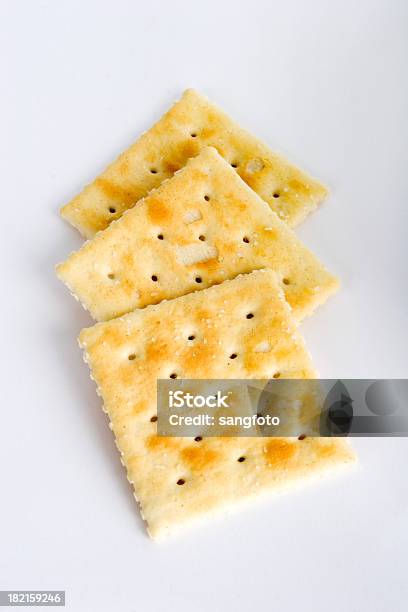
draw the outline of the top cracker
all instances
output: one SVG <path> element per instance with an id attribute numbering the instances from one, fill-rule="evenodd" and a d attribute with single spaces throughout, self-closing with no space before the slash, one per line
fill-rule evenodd
<path id="1" fill-rule="evenodd" d="M 87 238 L 93 237 L 95 233 L 106 228 L 112 220 L 119 218 L 124 212 L 184 165 L 188 159 L 195 156 L 206 146 L 211 145 L 235 168 L 243 180 L 266 201 L 277 214 L 292 227 L 298 224 L 323 200 L 327 193 L 325 187 L 272 151 L 258 139 L 241 128 L 219 109 L 193 89 L 187 89 L 181 98 L 151 129 L 146 132 L 75 198 L 61 209 L 61 215 L 80 231 Z"/>

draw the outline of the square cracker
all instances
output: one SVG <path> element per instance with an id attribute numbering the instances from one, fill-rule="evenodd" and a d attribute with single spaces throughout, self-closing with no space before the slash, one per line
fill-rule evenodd
<path id="1" fill-rule="evenodd" d="M 203 518 L 269 492 L 278 491 L 351 462 L 353 458 L 352 450 L 344 440 L 316 438 L 204 438 L 200 441 L 190 438 L 158 437 L 156 426 L 156 380 L 176 374 L 180 378 L 234 379 L 243 378 L 270 378 L 279 375 L 285 378 L 313 378 L 315 374 L 311 361 L 274 273 L 269 270 L 260 270 L 199 292 L 133 312 L 121 318 L 83 330 L 79 339 L 110 420 L 122 460 L 152 537 L 165 535 L 196 519 Z M 247 313 L 255 315 L 248 320 Z"/>
<path id="2" fill-rule="evenodd" d="M 134 204 L 185 164 L 188 158 L 196 156 L 206 145 L 214 146 L 225 159 L 236 167 L 239 174 L 290 226 L 295 226 L 322 201 L 327 192 L 325 187 L 272 151 L 259 140 L 241 128 L 219 109 L 194 90 L 188 89 L 175 105 L 149 130 L 143 135 L 75 198 L 61 209 L 61 214 L 87 238 L 104 229 Z"/>
<path id="3" fill-rule="evenodd" d="M 310 313 L 337 288 L 337 281 L 298 239 L 294 233 L 238 175 L 214 148 L 208 147 L 198 156 L 189 160 L 187 165 L 122 216 L 57 267 L 57 274 L 97 320 L 108 320 L 141 307 L 185 294 L 260 268 L 269 267 L 277 272 L 287 299 L 298 320 Z"/>

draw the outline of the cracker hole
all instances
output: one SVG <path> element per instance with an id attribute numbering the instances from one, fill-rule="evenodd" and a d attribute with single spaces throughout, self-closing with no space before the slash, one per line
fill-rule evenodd
<path id="1" fill-rule="evenodd" d="M 246 457 L 242 456 L 238 458 L 237 461 L 241 463 L 245 461 L 246 459 Z"/>
<path id="2" fill-rule="evenodd" d="M 192 341 L 193 340 L 195 339 L 195 335 L 190 335 L 189 337 L 188 335 L 188 340 Z"/>
<path id="3" fill-rule="evenodd" d="M 237 168 L 239 164 L 237 162 L 233 162 L 232 164 L 231 162 L 231 167 L 235 169 L 236 168 Z"/>
<path id="4" fill-rule="evenodd" d="M 107 276 L 110 280 L 114 280 L 115 279 L 115 275 L 114 273 L 109 273 Z"/>
<path id="5" fill-rule="evenodd" d="M 283 282 L 285 285 L 289 285 L 290 284 L 290 280 L 287 278 L 283 278 Z"/>
<path id="6" fill-rule="evenodd" d="M 208 202 L 209 200 L 210 202 L 210 196 L 208 195 L 204 195 L 204 200 Z"/>
<path id="7" fill-rule="evenodd" d="M 281 375 L 280 372 L 276 372 L 275 374 L 274 372 L 273 378 L 276 379 L 280 378 Z"/>
<path id="8" fill-rule="evenodd" d="M 202 277 L 199 277 L 199 276 L 195 278 L 195 282 L 198 283 L 202 283 Z"/>
<path id="9" fill-rule="evenodd" d="M 201 436 L 197 436 L 193 439 L 197 442 L 198 442 L 202 441 L 202 437 Z"/>
<path id="10" fill-rule="evenodd" d="M 278 198 L 280 197 L 280 193 L 276 192 L 274 193 L 273 194 L 273 198 Z"/>
<path id="11" fill-rule="evenodd" d="M 189 135 L 193 138 L 196 138 L 197 137 L 197 133 L 194 132 Z"/>
<path id="12" fill-rule="evenodd" d="M 158 279 L 157 275 L 153 275 L 152 274 L 151 279 L 153 282 L 157 282 L 158 280 Z"/>
<path id="13" fill-rule="evenodd" d="M 204 235 L 200 235 L 199 238 L 200 241 L 205 241 L 206 239 Z"/>
<path id="14" fill-rule="evenodd" d="M 170 378 L 172 379 L 176 379 L 177 377 L 177 373 L 172 372 L 174 373 L 170 374 Z"/>
<path id="15" fill-rule="evenodd" d="M 179 478 L 181 479 L 178 479 L 177 484 L 178 485 L 180 486 L 185 484 L 185 480 L 183 478 Z"/>
<path id="16" fill-rule="evenodd" d="M 301 441 L 305 439 L 306 438 L 306 434 L 300 434 L 302 435 L 298 436 L 298 440 Z"/>
<path id="17" fill-rule="evenodd" d="M 246 316 L 247 319 L 252 319 L 254 316 L 254 314 L 252 313 L 248 313 Z"/>
<path id="18" fill-rule="evenodd" d="M 163 234 L 158 234 L 157 237 L 159 240 L 163 240 L 164 238 Z"/>
<path id="19" fill-rule="evenodd" d="M 128 355 L 128 360 L 131 361 L 132 361 L 136 359 L 136 354 L 133 353 Z"/>
<path id="20" fill-rule="evenodd" d="M 154 174 L 158 174 L 156 173 L 158 172 L 156 168 L 151 168 L 150 171 L 150 173 Z"/>
<path id="21" fill-rule="evenodd" d="M 116 208 L 112 207 L 109 207 L 109 212 L 112 214 L 116 213 Z"/>
<path id="22" fill-rule="evenodd" d="M 151 417 L 150 420 L 152 423 L 157 422 L 158 418 L 157 415 L 155 415 Z"/>
<path id="23" fill-rule="evenodd" d="M 248 244 L 250 241 L 248 237 L 246 236 L 244 236 L 242 240 L 243 240 L 243 242 Z"/>
<path id="24" fill-rule="evenodd" d="M 230 355 L 230 359 L 234 359 L 237 358 L 237 353 L 233 353 Z"/>

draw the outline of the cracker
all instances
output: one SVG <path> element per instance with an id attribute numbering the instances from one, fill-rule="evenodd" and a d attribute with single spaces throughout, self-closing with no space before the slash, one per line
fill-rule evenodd
<path id="1" fill-rule="evenodd" d="M 103 232 L 99 234 L 57 267 L 57 274 L 97 320 L 108 320 L 138 308 L 182 295 L 260 268 L 269 267 L 277 272 L 286 296 L 298 320 L 310 313 L 337 288 L 337 281 L 296 237 L 294 233 L 238 175 L 214 148 L 208 147 L 198 156 L 189 160 L 186 166 L 135 206 Z"/>
<path id="2" fill-rule="evenodd" d="M 125 210 L 133 206 L 137 201 L 183 166 L 190 157 L 195 157 L 207 144 L 216 147 L 229 163 L 233 164 L 240 176 L 291 226 L 298 224 L 323 200 L 327 193 L 324 186 L 273 152 L 259 140 L 241 128 L 219 109 L 194 90 L 188 89 L 175 105 L 148 131 L 143 135 L 75 198 L 61 209 L 62 216 L 78 229 L 85 237 L 90 238 L 98 231 L 105 229 L 111 221 L 120 217 Z"/>
<path id="3" fill-rule="evenodd" d="M 176 374 L 179 378 L 269 378 L 275 375 L 290 378 L 315 377 L 315 371 L 274 272 L 262 269 L 211 288 L 130 313 L 124 317 L 83 330 L 80 335 L 80 342 L 108 414 L 122 460 L 152 537 L 161 537 L 193 521 L 207 517 L 221 510 L 230 509 L 243 502 L 270 492 L 276 492 L 351 462 L 354 455 L 345 440 L 312 438 L 303 440 L 288 438 L 204 438 L 199 441 L 189 438 L 173 438 L 156 436 L 156 380 Z"/>

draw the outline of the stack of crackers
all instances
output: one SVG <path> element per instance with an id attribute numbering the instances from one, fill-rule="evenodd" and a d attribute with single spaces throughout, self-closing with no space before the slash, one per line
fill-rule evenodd
<path id="1" fill-rule="evenodd" d="M 296 236 L 292 228 L 314 210 L 326 195 L 325 187 L 269 149 L 196 91 L 188 89 L 170 110 L 60 212 L 89 240 L 56 269 L 60 279 L 99 323 L 81 332 L 79 340 L 108 414 L 122 460 L 152 537 L 165 535 L 190 522 L 272 491 L 278 491 L 353 462 L 354 454 L 344 439 L 308 437 L 292 438 L 180 438 L 157 436 L 157 379 L 228 379 L 313 378 L 317 375 L 297 325 L 337 290 L 338 282 Z"/>

